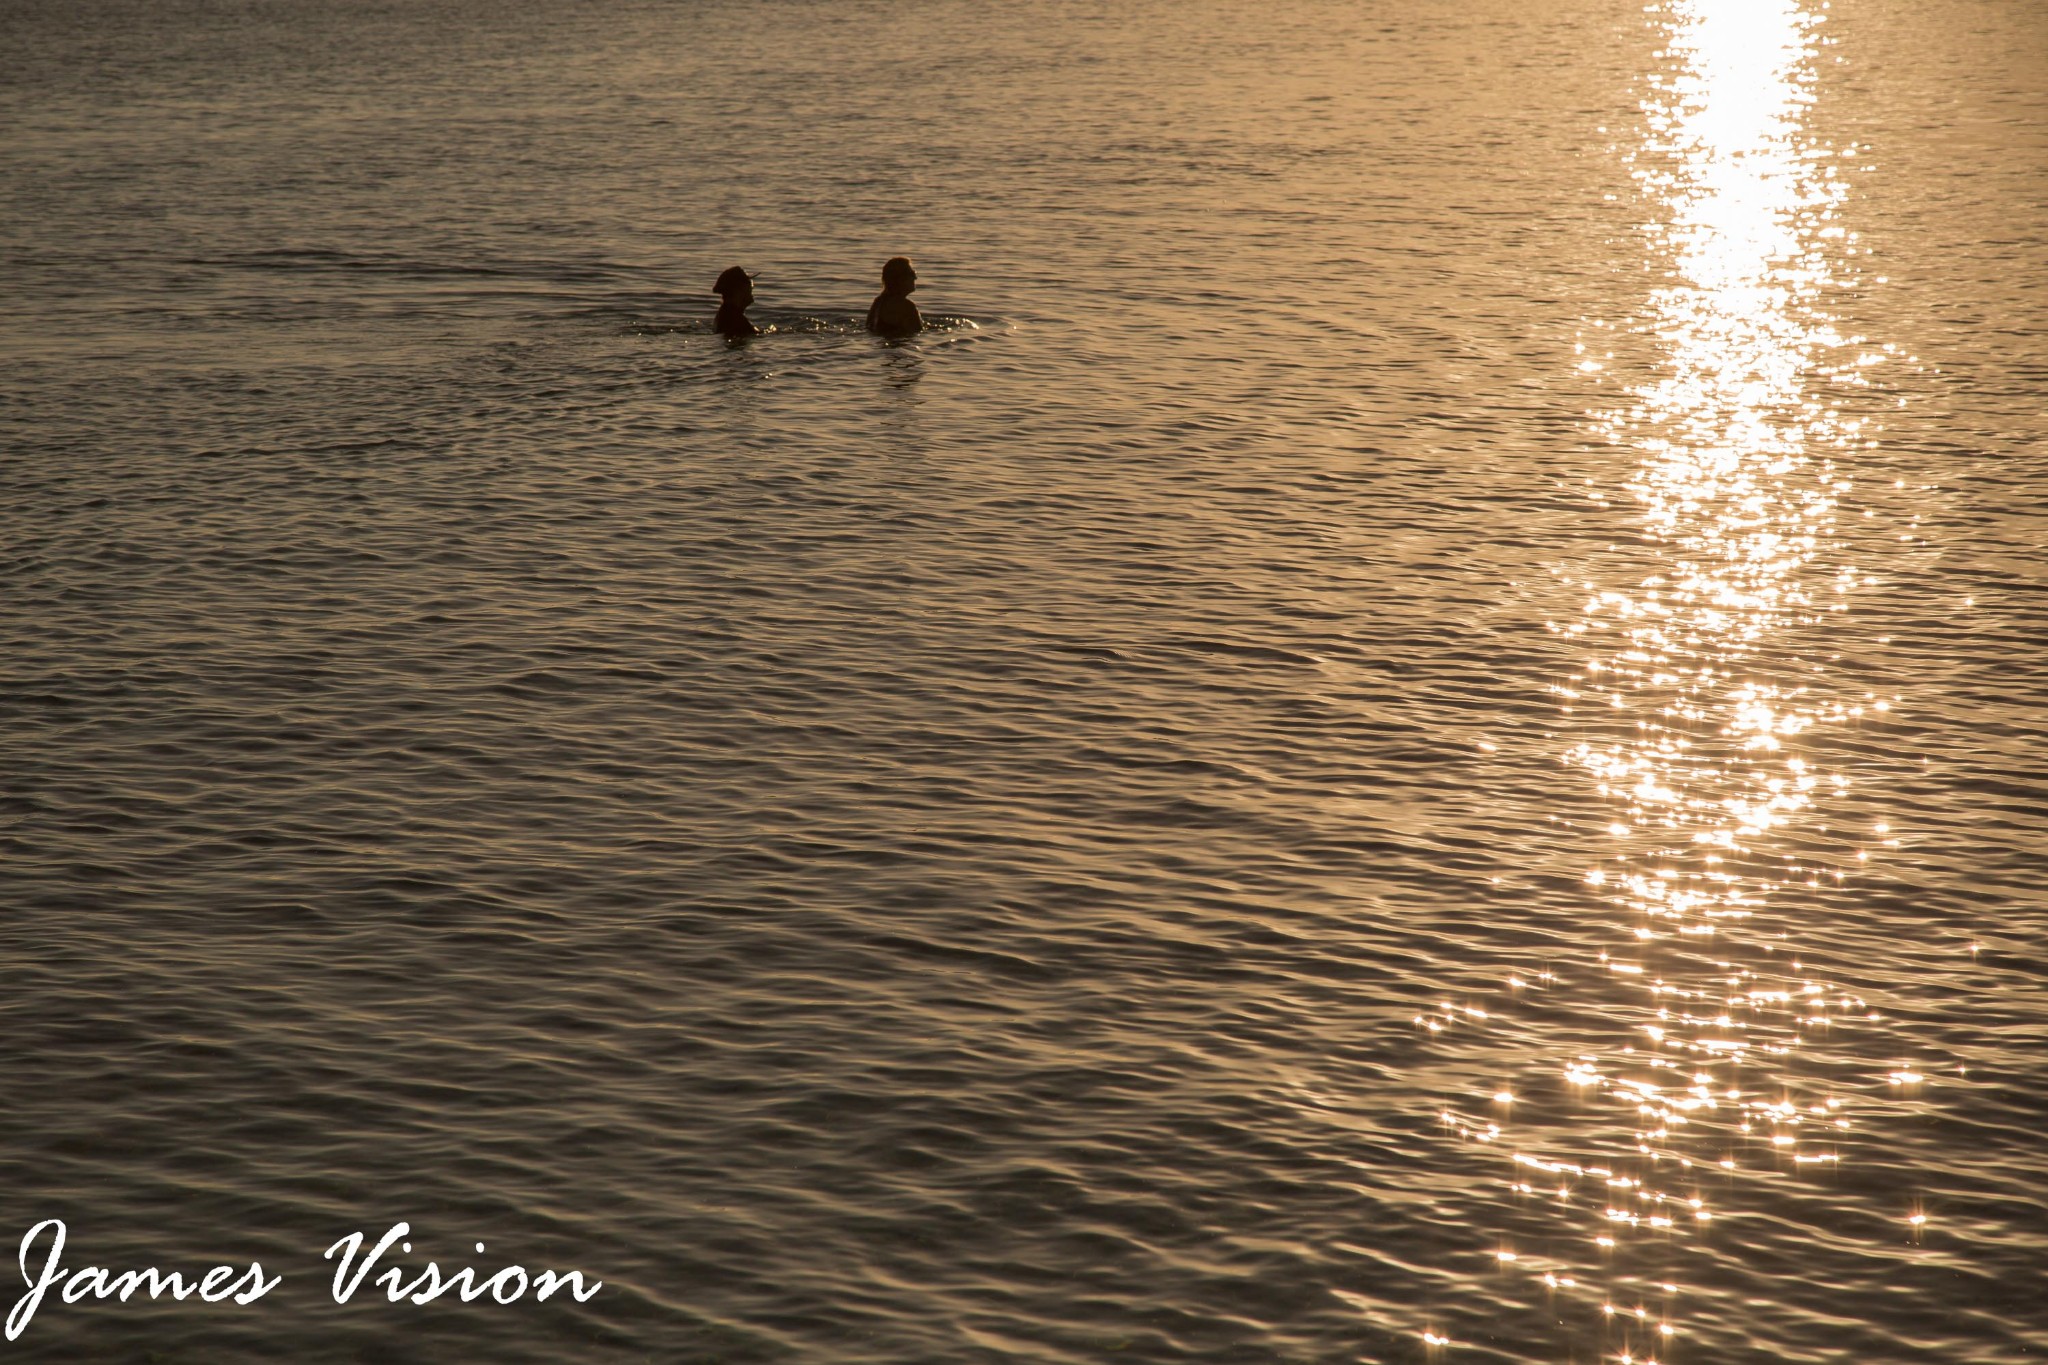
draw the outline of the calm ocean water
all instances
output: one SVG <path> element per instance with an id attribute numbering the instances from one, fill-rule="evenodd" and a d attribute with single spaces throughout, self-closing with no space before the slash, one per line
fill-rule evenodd
<path id="1" fill-rule="evenodd" d="M 955 3 L 366 0 L 0 0 L 0 490 L 0 1277 L 34 1223 L 66 1221 L 65 1268 L 262 1266 L 284 1282 L 251 1305 L 46 1298 L 6 1356 L 44 1361 L 1042 1363 L 2002 1361 L 2048 1357 L 2048 415 L 2048 7 L 2011 0 L 1334 0 Z M 325 1249 L 407 1221 L 405 1267 L 575 1269 L 604 1284 L 589 1302 L 333 1302 Z M 856 327 L 886 256 L 913 255 L 930 332 L 889 346 Z M 709 335 L 710 280 L 731 263 L 761 272 L 753 343 Z"/>

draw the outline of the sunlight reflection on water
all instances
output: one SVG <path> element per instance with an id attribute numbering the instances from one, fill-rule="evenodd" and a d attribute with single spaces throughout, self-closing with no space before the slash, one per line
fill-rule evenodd
<path id="1" fill-rule="evenodd" d="M 1519 1097 L 1503 1088 L 1484 1114 L 1448 1108 L 1439 1117 L 1459 1137 L 1513 1149 L 1512 1192 L 1526 1214 L 1539 1200 L 1569 1225 L 1501 1241 L 1499 1268 L 1530 1277 L 1563 1323 L 1570 1305 L 1620 1362 L 1656 1362 L 1694 1332 L 1684 1307 L 1700 1262 L 1686 1243 L 1717 1235 L 1715 1216 L 1769 1208 L 1774 1182 L 1834 1165 L 1857 1098 L 1842 1076 L 1801 1061 L 1801 1045 L 1845 1024 L 1880 1020 L 1870 1002 L 1805 965 L 1772 901 L 1790 888 L 1836 887 L 1887 839 L 1884 823 L 1821 841 L 1805 826 L 1852 782 L 1816 761 L 1803 737 L 1889 708 L 1888 698 L 1843 693 L 1803 639 L 1872 580 L 1843 558 L 1835 524 L 1848 480 L 1836 457 L 1866 443 L 1864 424 L 1838 401 L 1894 349 L 1838 332 L 1822 294 L 1854 270 L 1854 239 L 1837 222 L 1846 186 L 1804 127 L 1821 39 L 1818 15 L 1792 0 L 1678 0 L 1668 11 L 1667 77 L 1651 80 L 1636 176 L 1645 201 L 1664 210 L 1648 244 L 1672 269 L 1649 301 L 1662 372 L 1592 421 L 1603 436 L 1642 455 L 1630 490 L 1660 570 L 1626 588 L 1586 581 L 1582 618 L 1551 625 L 1588 646 L 1581 671 L 1557 688 L 1567 720 L 1567 763 L 1590 778 L 1609 809 L 1610 854 L 1584 880 L 1626 916 L 1631 938 L 1598 953 L 1597 967 L 1633 994 L 1609 1010 L 1633 1041 L 1572 1057 L 1561 1069 L 1578 1114 L 1545 1126 L 1511 1121 Z M 1447 1005 L 1417 1021 L 1435 1032 L 1477 1012 Z M 1903 1069 L 1867 1081 L 1878 1092 L 1920 1079 Z M 1433 1351 L 1456 1344 L 1432 1327 L 1423 1340 Z M 1899 1219 L 1916 1233 L 1925 1215 L 1902 1205 Z M 1583 372 L 1605 368 L 1582 337 Z"/>

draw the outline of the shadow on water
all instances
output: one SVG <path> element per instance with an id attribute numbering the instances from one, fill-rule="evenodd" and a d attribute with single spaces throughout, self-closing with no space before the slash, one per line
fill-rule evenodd
<path id="1" fill-rule="evenodd" d="M 756 382 L 787 372 L 791 365 L 807 371 L 819 366 L 836 370 L 835 356 L 874 355 L 880 360 L 880 375 L 889 392 L 906 398 L 926 375 L 929 357 L 942 348 L 990 338 L 1013 330 L 1009 323 L 993 319 L 981 321 L 958 315 L 928 315 L 926 330 L 913 336 L 884 338 L 867 333 L 863 317 L 790 310 L 767 310 L 755 320 L 762 332 L 750 337 L 726 338 L 717 333 L 708 317 L 657 323 L 640 318 L 611 330 L 611 335 L 652 338 L 661 343 L 657 361 L 674 376 L 698 370 L 718 382 Z"/>
<path id="2" fill-rule="evenodd" d="M 924 358 L 915 338 L 882 339 L 880 347 L 884 381 L 894 390 L 907 391 L 924 377 Z"/>

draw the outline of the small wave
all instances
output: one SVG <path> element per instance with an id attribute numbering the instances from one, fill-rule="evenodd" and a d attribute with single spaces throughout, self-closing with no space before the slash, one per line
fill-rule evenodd
<path id="1" fill-rule="evenodd" d="M 229 269 L 275 272 L 357 273 L 424 278 L 506 277 L 564 284 L 609 283 L 641 276 L 638 268 L 613 262 L 548 259 L 431 259 L 391 253 L 354 253 L 322 248 L 271 248 L 232 253 L 184 258 L 184 264 Z"/>

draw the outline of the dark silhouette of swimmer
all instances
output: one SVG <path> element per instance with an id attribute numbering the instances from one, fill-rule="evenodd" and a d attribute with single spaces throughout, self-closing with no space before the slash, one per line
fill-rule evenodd
<path id="1" fill-rule="evenodd" d="M 883 291 L 872 303 L 866 318 L 867 330 L 881 335 L 896 337 L 912 335 L 922 330 L 923 322 L 920 312 L 908 296 L 915 288 L 917 277 L 909 258 L 895 256 L 884 265 L 882 275 Z"/>
<path id="2" fill-rule="evenodd" d="M 754 301 L 753 277 L 735 265 L 725 270 L 715 282 L 713 292 L 721 297 L 721 301 L 714 318 L 714 329 L 728 338 L 739 338 L 760 335 L 760 331 L 745 315 L 746 308 Z"/>

